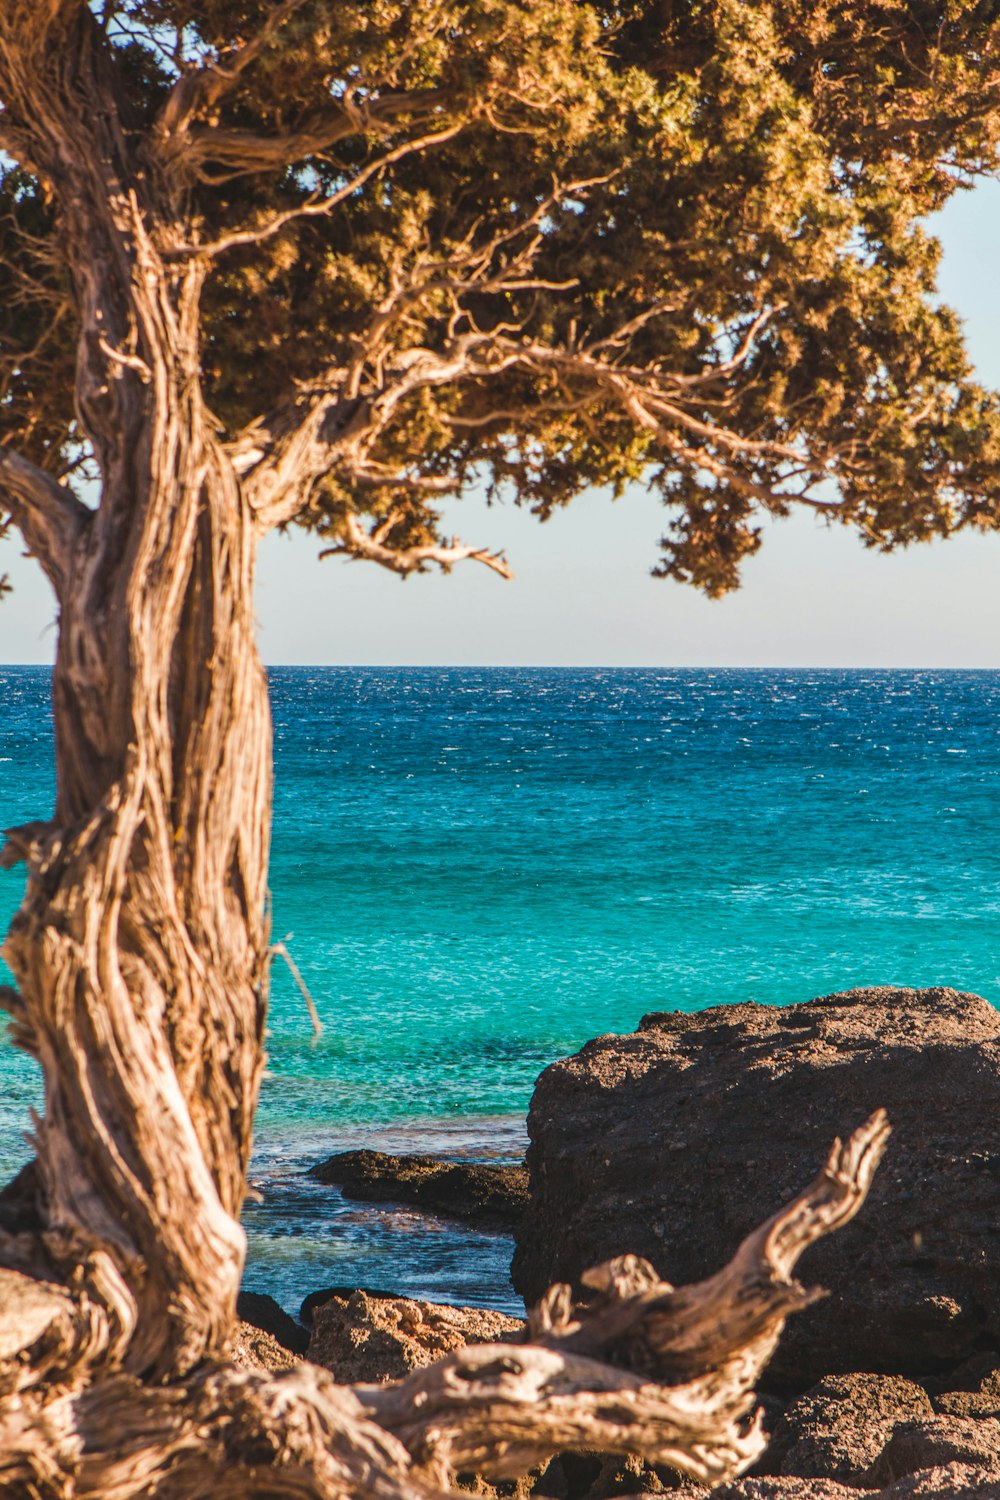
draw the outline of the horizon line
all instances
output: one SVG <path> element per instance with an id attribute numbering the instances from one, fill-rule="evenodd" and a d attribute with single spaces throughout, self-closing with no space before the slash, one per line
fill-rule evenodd
<path id="1" fill-rule="evenodd" d="M 536 671 L 725 672 L 883 672 L 1000 673 L 1000 666 L 880 663 L 876 664 L 843 664 L 731 663 L 688 664 L 596 663 L 548 663 L 360 662 L 286 662 L 268 661 L 263 663 L 265 669 L 290 670 L 507 671 Z M 0 671 L 8 669 L 52 672 L 55 668 L 53 663 L 0 661 Z"/>

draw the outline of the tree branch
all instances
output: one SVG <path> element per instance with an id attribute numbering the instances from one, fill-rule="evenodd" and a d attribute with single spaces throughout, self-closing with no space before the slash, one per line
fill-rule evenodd
<path id="1" fill-rule="evenodd" d="M 73 554 L 93 515 L 70 489 L 60 484 L 47 473 L 10 448 L 0 446 L 0 502 L 8 511 L 23 537 L 29 552 L 38 560 L 59 598 L 71 567 Z"/>
<path id="2" fill-rule="evenodd" d="M 226 169 L 227 177 L 277 170 L 322 154 L 340 142 L 353 137 L 382 135 L 403 119 L 412 126 L 439 116 L 448 98 L 438 90 L 413 90 L 357 103 L 348 98 L 329 112 L 314 115 L 294 129 L 270 135 L 233 128 L 194 126 L 187 131 L 186 152 L 201 177 L 206 180 L 205 164 L 212 163 Z"/>
<path id="3" fill-rule="evenodd" d="M 459 133 L 465 124 L 464 120 L 458 120 L 435 132 L 430 132 L 402 143 L 362 168 L 333 193 L 326 195 L 314 194 L 292 208 L 272 216 L 258 226 L 232 232 L 213 241 L 204 243 L 192 242 L 173 247 L 166 258 L 172 260 L 192 255 L 215 258 L 230 249 L 245 245 L 262 243 L 275 235 L 289 223 L 298 219 L 326 216 L 339 204 L 354 194 L 379 172 L 412 154 L 446 142 Z"/>
<path id="4" fill-rule="evenodd" d="M 244 71 L 257 57 L 287 19 L 305 4 L 307 0 L 284 0 L 270 12 L 257 35 L 233 51 L 222 61 L 210 61 L 184 72 L 175 85 L 160 112 L 156 125 L 156 133 L 163 142 L 182 134 L 199 110 L 209 108 L 236 84 Z"/>
<path id="5" fill-rule="evenodd" d="M 463 544 L 453 539 L 450 545 L 428 544 L 394 547 L 385 540 L 402 517 L 398 511 L 393 513 L 367 533 L 356 515 L 349 513 L 343 520 L 343 539 L 334 546 L 321 551 L 320 558 L 342 554 L 353 559 L 372 561 L 402 576 L 426 570 L 428 564 L 435 564 L 445 571 L 463 560 L 476 560 L 509 581 L 514 576 L 502 553 Z"/>
<path id="6" fill-rule="evenodd" d="M 257 35 L 221 59 L 209 61 L 183 72 L 160 112 L 153 131 L 161 154 L 168 157 L 185 156 L 200 174 L 206 161 L 231 169 L 231 175 L 277 170 L 321 153 L 348 137 L 380 135 L 404 117 L 425 121 L 439 114 L 449 96 L 439 89 L 413 89 L 357 100 L 348 92 L 328 108 L 314 111 L 292 129 L 271 134 L 194 123 L 198 116 L 212 110 L 231 91 L 272 40 L 285 22 L 305 4 L 305 0 L 283 0 L 269 15 Z"/>

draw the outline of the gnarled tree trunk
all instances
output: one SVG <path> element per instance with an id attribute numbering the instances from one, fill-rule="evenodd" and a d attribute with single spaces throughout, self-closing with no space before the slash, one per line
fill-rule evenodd
<path id="1" fill-rule="evenodd" d="M 199 308 L 205 269 L 196 258 L 172 255 L 191 223 L 182 195 L 163 181 L 153 160 L 136 159 L 98 29 L 86 8 L 53 6 L 46 25 L 30 7 L 13 7 L 4 37 L 4 103 L 23 124 L 26 157 L 52 185 L 66 239 L 79 318 L 76 407 L 103 477 L 99 507 L 78 510 L 59 548 L 43 526 L 24 528 L 56 588 L 61 616 L 53 693 L 58 795 L 52 823 L 12 832 L 12 845 L 28 862 L 27 894 L 4 947 L 20 989 L 10 1001 L 18 1040 L 41 1060 L 46 1110 L 37 1130 L 43 1256 L 59 1279 L 75 1276 L 92 1300 L 101 1345 L 128 1370 L 169 1378 L 224 1348 L 242 1268 L 244 1239 L 238 1224 L 261 1068 L 268 942 L 265 912 L 271 781 L 271 745 L 266 685 L 254 642 L 252 586 L 255 537 L 253 517 L 200 394 Z"/>
<path id="2" fill-rule="evenodd" d="M 29 874 L 26 898 L 4 948 L 19 983 L 16 1036 L 43 1064 L 47 1105 L 36 1136 L 47 1255 L 62 1274 L 78 1264 L 110 1320 L 111 1337 L 131 1370 L 179 1374 L 222 1344 L 234 1310 L 244 1242 L 238 1225 L 262 1060 L 266 957 L 265 893 L 270 801 L 270 736 L 266 686 L 252 637 L 252 525 L 235 484 L 192 411 L 153 415 L 147 437 L 148 488 L 134 500 L 135 523 L 112 554 L 94 543 L 84 551 L 61 600 L 60 647 L 53 681 L 59 793 L 54 822 L 23 839 Z"/>

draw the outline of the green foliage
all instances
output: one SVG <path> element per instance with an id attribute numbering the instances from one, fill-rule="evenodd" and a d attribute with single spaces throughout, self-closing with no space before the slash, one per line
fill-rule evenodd
<path id="1" fill-rule="evenodd" d="M 202 308 L 205 396 L 229 440 L 255 423 L 287 425 L 326 389 L 377 405 L 421 350 L 445 363 L 463 335 L 477 350 L 453 376 L 407 388 L 365 447 L 365 472 L 333 456 L 301 519 L 335 537 L 348 510 L 388 519 L 387 540 L 399 547 L 433 538 L 437 521 L 426 480 L 455 493 L 477 478 L 546 516 L 589 485 L 657 487 L 672 517 L 659 571 L 719 594 L 736 583 L 740 561 L 759 546 L 758 516 L 810 498 L 880 548 L 999 521 L 1000 406 L 972 380 L 957 319 L 935 296 L 938 247 L 921 222 L 978 174 L 994 171 L 1000 122 L 999 8 L 940 0 L 307 0 L 274 25 L 251 64 L 200 107 L 191 129 L 199 148 L 174 209 L 183 241 L 257 235 L 213 257 Z M 0 435 L 52 469 L 78 459 L 71 370 L 79 324 L 50 204 L 23 167 L 8 167 L 0 187 Z M 225 68 L 277 13 L 266 0 L 107 0 L 99 15 L 141 151 L 154 149 L 156 118 L 179 74 L 214 60 Z M 272 165 L 240 164 L 234 142 L 318 140 L 337 113 L 408 99 L 408 106 Z M 384 163 L 327 213 L 293 213 L 334 194 L 382 158 Z M 406 476 L 373 488 L 371 474 Z"/>

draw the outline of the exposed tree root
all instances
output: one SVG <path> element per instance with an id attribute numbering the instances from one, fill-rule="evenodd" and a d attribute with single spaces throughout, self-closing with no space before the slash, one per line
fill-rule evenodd
<path id="1" fill-rule="evenodd" d="M 850 1220 L 864 1201 L 890 1129 L 880 1110 L 843 1145 L 837 1141 L 823 1170 L 806 1190 L 744 1242 L 729 1265 L 704 1283 L 678 1290 L 659 1280 L 649 1263 L 628 1255 L 587 1273 L 591 1301 L 574 1307 L 569 1287 L 554 1286 L 531 1315 L 528 1345 L 469 1346 L 391 1386 L 338 1387 L 325 1372 L 305 1364 L 275 1377 L 221 1366 L 204 1367 L 181 1385 L 149 1385 L 104 1365 L 81 1365 L 88 1317 L 70 1293 L 10 1273 L 0 1309 L 0 1494 L 37 1500 L 248 1500 L 428 1497 L 450 1490 L 457 1473 L 477 1472 L 494 1479 L 517 1477 L 560 1451 L 578 1449 L 638 1455 L 703 1480 L 718 1481 L 747 1469 L 765 1447 L 752 1391 L 789 1315 L 818 1296 L 791 1279 L 796 1260 L 811 1243 Z"/>

